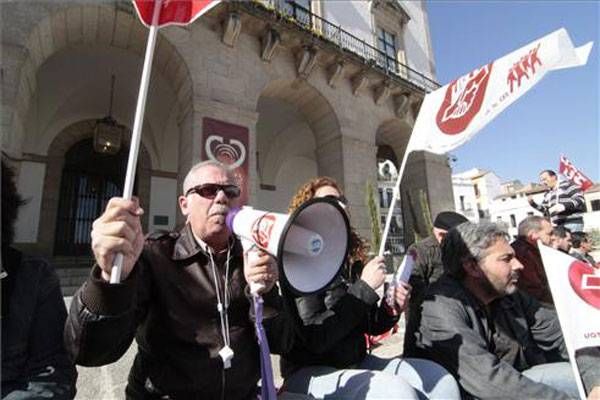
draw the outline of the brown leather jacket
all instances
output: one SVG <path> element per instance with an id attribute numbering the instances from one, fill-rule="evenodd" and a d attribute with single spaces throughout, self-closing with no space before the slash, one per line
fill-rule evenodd
<path id="1" fill-rule="evenodd" d="M 130 276 L 119 285 L 110 285 L 101 280 L 99 268 L 95 266 L 89 279 L 75 294 L 65 329 L 65 338 L 69 351 L 78 365 L 99 366 L 116 361 L 127 351 L 135 334 L 138 345 L 138 352 L 130 373 L 126 393 L 128 398 L 160 398 L 165 395 L 172 399 L 219 399 L 245 399 L 254 396 L 260 375 L 259 353 L 243 271 L 242 249 L 238 241 L 234 242 L 230 265 L 228 290 L 230 298 L 228 313 L 229 321 L 230 345 L 235 352 L 231 368 L 225 370 L 218 352 L 224 345 L 211 265 L 208 256 L 193 238 L 190 227 L 186 226 L 179 232 L 165 232 L 148 236 L 142 254 Z M 264 325 L 272 352 L 278 353 L 291 346 L 285 314 L 280 312 L 278 292 L 274 289 L 264 296 Z M 217 268 L 221 288 L 223 288 L 225 269 Z"/>

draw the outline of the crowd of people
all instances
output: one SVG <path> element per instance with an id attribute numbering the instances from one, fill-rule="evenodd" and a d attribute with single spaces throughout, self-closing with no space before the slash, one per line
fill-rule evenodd
<path id="1" fill-rule="evenodd" d="M 2 162 L 2 399 L 74 398 L 77 373 L 74 365 L 101 366 L 117 361 L 136 339 L 138 350 L 129 374 L 124 396 L 129 399 L 257 399 L 261 374 L 260 351 L 254 329 L 255 318 L 249 284 L 259 283 L 264 306 L 263 323 L 271 353 L 280 355 L 283 384 L 280 398 L 333 399 L 417 399 L 526 398 L 567 399 L 579 396 L 538 247 L 540 242 L 595 266 L 589 238 L 583 233 L 580 194 L 568 181 L 557 182 L 555 172 L 544 170 L 540 178 L 549 188 L 541 205 L 529 200 L 544 216 L 530 216 L 520 223 L 515 242 L 494 223 L 474 223 L 451 211 L 439 213 L 434 220 L 432 235 L 409 248 L 416 259 L 410 280 L 393 287 L 390 302 L 380 300 L 379 291 L 387 277 L 384 257 L 369 257 L 369 245 L 351 228 L 348 254 L 340 273 L 323 291 L 308 295 L 291 294 L 280 288 L 277 260 L 265 252 L 250 258 L 225 223 L 228 212 L 239 204 L 240 188 L 227 167 L 215 161 L 204 161 L 194 165 L 186 175 L 178 203 L 186 224 L 178 230 L 143 234 L 141 220 L 144 211 L 137 199 L 112 198 L 90 232 L 95 263 L 87 280 L 75 294 L 67 316 L 57 276 L 47 262 L 25 256 L 11 246 L 18 207 L 24 202 L 17 193 L 13 171 Z M 368 353 L 365 336 L 381 334 L 393 328 L 405 312 L 407 323 L 402 357 L 386 359 Z M 328 197 L 337 201 L 350 216 L 350 210 L 339 183 L 329 177 L 318 177 L 304 184 L 290 201 L 290 213 L 312 198 Z M 576 360 L 588 399 L 600 399 L 600 349 L 590 348 L 577 353 Z M 111 266 L 117 252 L 123 255 L 121 283 L 110 284 Z"/>

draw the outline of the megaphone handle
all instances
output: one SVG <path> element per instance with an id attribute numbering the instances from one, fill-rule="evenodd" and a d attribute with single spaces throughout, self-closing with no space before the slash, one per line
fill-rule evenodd
<path id="1" fill-rule="evenodd" d="M 265 288 L 265 284 L 262 282 L 251 282 L 249 283 L 250 287 L 250 291 L 253 295 L 257 295 L 259 291 Z M 253 261 L 259 258 L 258 250 L 254 247 L 247 251 L 247 256 L 248 262 Z"/>

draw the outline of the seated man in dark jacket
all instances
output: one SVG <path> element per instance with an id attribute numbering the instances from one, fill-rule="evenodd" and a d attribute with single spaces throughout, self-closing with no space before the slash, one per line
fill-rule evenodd
<path id="1" fill-rule="evenodd" d="M 420 329 L 416 334 L 417 355 L 427 357 L 441 364 L 457 378 L 466 397 L 498 399 L 559 399 L 578 398 L 578 393 L 560 327 L 554 311 L 540 306 L 535 299 L 516 288 L 522 267 L 508 241 L 508 235 L 494 224 L 487 223 L 478 225 L 467 222 L 449 231 L 442 245 L 442 258 L 446 273 L 429 291 L 423 303 Z M 589 398 L 597 398 L 600 394 L 600 372 L 597 367 L 599 360 L 597 352 L 592 351 L 579 355 L 577 360 Z"/>
<path id="2" fill-rule="evenodd" d="M 136 200 L 111 199 L 103 215 L 95 221 L 92 233 L 92 246 L 97 264 L 88 280 L 75 295 L 65 330 L 66 340 L 77 363 L 86 366 L 98 366 L 116 361 L 128 349 L 135 334 L 139 349 L 130 373 L 126 392 L 127 398 L 214 399 L 243 399 L 256 398 L 256 388 L 260 375 L 259 352 L 252 321 L 246 282 L 264 282 L 265 326 L 272 350 L 276 353 L 290 336 L 279 330 L 288 326 L 276 317 L 278 294 L 274 284 L 278 276 L 272 257 L 264 255 L 245 264 L 240 243 L 234 239 L 226 226 L 225 219 L 230 207 L 235 206 L 240 193 L 228 169 L 218 162 L 206 161 L 193 166 L 185 179 L 179 205 L 188 222 L 181 231 L 153 234 L 144 241 L 140 221 L 141 209 Z M 122 283 L 109 284 L 113 259 L 118 251 L 124 255 Z"/>
<path id="3" fill-rule="evenodd" d="M 443 267 L 441 257 L 441 250 L 440 245 L 448 230 L 464 222 L 469 220 L 462 215 L 451 211 L 443 211 L 438 214 L 435 219 L 433 225 L 432 235 L 410 246 L 406 254 L 414 254 L 415 261 L 409 282 L 412 287 L 412 291 L 409 301 L 408 308 L 405 315 L 406 319 L 406 325 L 404 341 L 404 353 L 410 352 L 410 348 L 414 347 L 414 331 L 418 329 L 420 318 L 420 307 L 423 299 L 429 286 L 438 280 L 443 275 Z"/>
<path id="4" fill-rule="evenodd" d="M 2 160 L 2 226 L 1 281 L 2 307 L 1 315 L 2 337 L 2 364 L 1 397 L 8 400 L 25 399 L 72 399 L 75 394 L 76 370 L 64 347 L 63 340 L 63 328 L 67 314 L 60 288 L 58 277 L 52 267 L 44 260 L 27 256 L 10 246 L 13 242 L 14 228 L 19 206 L 23 203 L 16 189 L 13 172 Z"/>

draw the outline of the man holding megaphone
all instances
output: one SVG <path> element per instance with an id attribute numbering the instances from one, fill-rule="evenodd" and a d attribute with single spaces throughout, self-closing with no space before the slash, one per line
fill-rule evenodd
<path id="1" fill-rule="evenodd" d="M 245 260 L 240 242 L 234 238 L 226 225 L 226 216 L 230 209 L 237 206 L 240 190 L 227 167 L 215 161 L 205 161 L 193 166 L 184 180 L 179 206 L 187 222 L 181 231 L 155 233 L 143 239 L 140 218 L 143 212 L 136 200 L 111 199 L 102 215 L 94 223 L 92 233 L 92 247 L 96 261 L 90 277 L 74 296 L 65 331 L 66 343 L 75 361 L 82 366 L 98 366 L 117 361 L 129 347 L 135 334 L 138 345 L 138 352 L 129 375 L 126 391 L 127 398 L 216 399 L 244 399 L 256 397 L 257 383 L 260 377 L 259 354 L 251 318 L 251 311 L 246 282 L 262 284 L 258 291 L 264 298 L 264 324 L 271 349 L 275 354 L 289 346 L 290 335 L 283 317 L 278 312 L 278 290 L 272 290 L 279 275 L 273 257 L 263 253 Z M 114 256 L 121 252 L 124 259 L 121 284 L 109 284 Z"/>

